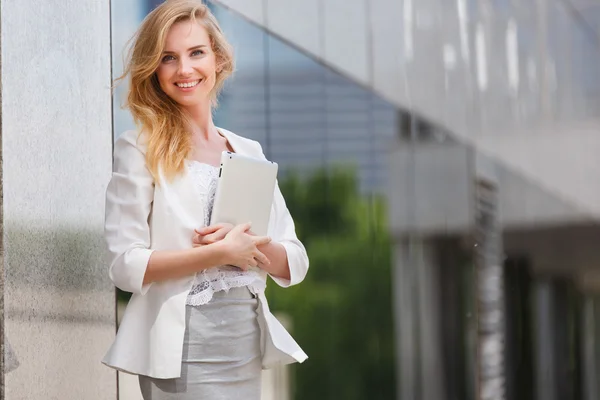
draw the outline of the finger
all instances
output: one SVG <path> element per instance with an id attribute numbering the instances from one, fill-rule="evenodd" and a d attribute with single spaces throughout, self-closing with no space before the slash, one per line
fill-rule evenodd
<path id="1" fill-rule="evenodd" d="M 198 244 L 202 243 L 202 237 L 199 235 L 194 235 L 192 239 L 192 241 L 194 244 Z"/>
<path id="2" fill-rule="evenodd" d="M 227 235 L 228 231 L 226 229 L 222 229 L 210 235 L 211 238 L 216 241 L 221 240 Z"/>
<path id="3" fill-rule="evenodd" d="M 260 237 L 253 237 L 254 243 L 257 246 L 267 244 L 271 242 L 271 238 L 267 236 L 264 236 Z"/>
<path id="4" fill-rule="evenodd" d="M 251 222 L 247 222 L 247 223 L 243 225 L 247 226 L 245 230 L 244 231 L 244 232 L 248 232 L 250 229 L 252 225 L 252 223 Z"/>
<path id="5" fill-rule="evenodd" d="M 206 226 L 197 230 L 195 230 L 197 234 L 204 236 L 209 234 L 213 233 L 221 228 L 220 224 L 216 224 L 214 225 Z"/>
<path id="6" fill-rule="evenodd" d="M 217 231 L 217 232 L 214 233 L 206 236 L 203 239 L 204 242 L 208 244 L 211 244 L 223 239 L 224 235 L 223 235 Z"/>
<path id="7" fill-rule="evenodd" d="M 257 251 L 254 258 L 261 264 L 266 265 L 270 265 L 270 261 L 262 252 L 258 251 Z"/>
<path id="8" fill-rule="evenodd" d="M 207 244 L 211 244 L 215 242 L 212 236 L 213 235 L 207 235 L 202 238 L 202 243 Z"/>
<path id="9" fill-rule="evenodd" d="M 243 233 L 247 231 L 250 228 L 251 224 L 249 223 L 244 223 L 236 226 L 229 232 L 230 234 Z"/>
<path id="10" fill-rule="evenodd" d="M 226 229 L 224 230 L 229 231 L 235 227 L 235 225 L 228 223 L 224 222 L 226 223 L 221 223 L 215 224 L 219 226 L 218 230 Z"/>

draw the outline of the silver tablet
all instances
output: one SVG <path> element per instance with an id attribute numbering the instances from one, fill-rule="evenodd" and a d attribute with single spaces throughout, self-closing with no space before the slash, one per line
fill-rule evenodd
<path id="1" fill-rule="evenodd" d="M 252 223 L 251 229 L 255 234 L 263 236 L 267 234 L 271 209 L 273 201 L 278 168 L 277 163 L 228 152 L 222 152 L 221 163 L 218 181 L 211 218 L 211 224 L 225 222 L 235 225 L 248 222 Z"/>

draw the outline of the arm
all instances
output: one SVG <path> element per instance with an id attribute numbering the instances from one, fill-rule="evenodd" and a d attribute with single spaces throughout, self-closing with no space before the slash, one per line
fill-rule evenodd
<path id="1" fill-rule="evenodd" d="M 287 280 L 291 280 L 289 265 L 285 248 L 281 243 L 271 242 L 263 245 L 258 245 L 257 249 L 262 253 L 262 257 L 258 257 L 258 266 L 270 274 L 277 277 L 283 278 Z M 220 223 L 205 227 L 195 231 L 196 233 L 193 237 L 193 246 L 199 248 L 220 243 L 233 228 L 233 225 L 226 223 Z M 249 231 L 248 234 L 254 237 L 255 235 Z"/>
<path id="2" fill-rule="evenodd" d="M 232 229 L 221 241 L 205 246 L 179 251 L 155 251 L 150 258 L 144 279 L 144 284 L 156 281 L 179 278 L 193 274 L 201 270 L 224 264 L 235 265 L 244 270 L 251 266 L 256 266 L 261 262 L 269 263 L 268 261 L 258 248 L 263 245 L 267 246 L 271 239 L 267 237 L 251 237 L 245 233 L 250 228 L 250 224 L 240 224 Z"/>
<path id="3" fill-rule="evenodd" d="M 283 197 L 278 185 L 276 185 L 274 197 L 274 201 L 269 224 L 269 233 L 272 239 L 272 243 L 258 247 L 272 261 L 270 266 L 263 267 L 280 287 L 287 287 L 298 284 L 303 281 L 308 271 L 309 265 L 309 260 L 304 246 L 296 236 L 294 222 Z"/>
<path id="4" fill-rule="evenodd" d="M 144 284 L 144 277 L 149 259 L 153 252 L 150 248 L 150 232 L 148 224 L 148 220 L 151 210 L 154 193 L 154 184 L 153 179 L 146 167 L 144 155 L 137 145 L 137 133 L 130 131 L 125 133 L 115 142 L 114 152 L 113 173 L 106 192 L 105 219 L 105 240 L 107 244 L 110 264 L 109 273 L 110 278 L 117 287 L 125 291 L 144 295 L 150 286 Z"/>
<path id="5" fill-rule="evenodd" d="M 268 258 L 270 262 L 269 264 L 259 263 L 259 267 L 273 277 L 281 278 L 286 281 L 291 281 L 290 269 L 288 261 L 286 249 L 281 243 L 272 242 L 265 245 L 259 246 L 258 249 Z"/>
<path id="6" fill-rule="evenodd" d="M 153 282 L 165 281 L 165 280 L 181 278 L 192 275 L 199 271 L 224 264 L 227 252 L 223 245 L 223 241 L 212 245 L 184 250 L 170 251 L 166 250 L 162 251 L 154 251 L 150 256 L 143 280 L 143 285 L 147 285 Z"/>

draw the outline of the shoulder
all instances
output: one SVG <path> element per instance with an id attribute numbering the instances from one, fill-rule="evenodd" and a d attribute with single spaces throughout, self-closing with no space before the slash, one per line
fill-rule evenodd
<path id="1" fill-rule="evenodd" d="M 113 157 L 114 170 L 126 173 L 138 173 L 146 170 L 146 150 L 147 148 L 145 135 L 138 130 L 130 130 L 122 133 L 117 139 L 114 144 Z"/>
<path id="2" fill-rule="evenodd" d="M 145 155 L 147 146 L 146 143 L 146 137 L 141 131 L 137 130 L 128 130 L 119 135 L 119 136 L 115 142 L 114 149 L 115 153 L 125 151 L 132 151 L 136 150 L 141 153 Z"/>

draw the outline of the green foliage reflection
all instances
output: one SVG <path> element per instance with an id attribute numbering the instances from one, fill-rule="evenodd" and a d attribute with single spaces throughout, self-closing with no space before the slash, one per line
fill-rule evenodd
<path id="1" fill-rule="evenodd" d="M 270 284 L 267 290 L 273 312 L 280 310 L 291 318 L 294 336 L 310 357 L 305 363 L 294 367 L 294 398 L 299 399 L 395 399 L 393 326 L 391 288 L 391 247 L 383 198 L 373 196 L 361 196 L 358 189 L 356 175 L 352 169 L 338 169 L 330 172 L 321 169 L 304 181 L 292 173 L 281 184 L 281 189 L 295 221 L 297 234 L 306 246 L 311 263 L 308 276 L 301 285 L 286 289 Z"/>

